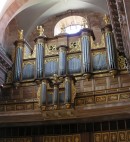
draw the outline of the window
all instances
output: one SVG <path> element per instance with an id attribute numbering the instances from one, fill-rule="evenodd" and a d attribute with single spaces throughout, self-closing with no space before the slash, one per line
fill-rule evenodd
<path id="1" fill-rule="evenodd" d="M 54 36 L 55 36 L 61 33 L 73 34 L 78 32 L 84 27 L 88 28 L 86 27 L 88 27 L 87 22 L 87 21 L 84 17 L 78 16 L 70 16 L 68 17 L 67 17 L 63 19 L 60 20 L 56 25 L 54 31 Z"/>
<path id="2" fill-rule="evenodd" d="M 71 25 L 65 28 L 65 32 L 69 34 L 73 34 L 79 32 L 82 28 L 82 26 L 80 25 Z"/>

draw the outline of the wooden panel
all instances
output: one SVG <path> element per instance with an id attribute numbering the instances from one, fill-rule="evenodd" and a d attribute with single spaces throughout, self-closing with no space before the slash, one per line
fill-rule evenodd
<path id="1" fill-rule="evenodd" d="M 13 91 L 13 95 L 10 97 L 13 99 L 20 99 L 24 96 L 22 96 L 21 88 L 17 88 L 16 90 L 14 87 Z"/>
<path id="2" fill-rule="evenodd" d="M 34 98 L 35 91 L 35 87 L 33 86 L 29 86 L 27 87 L 23 87 L 23 98 L 26 99 Z"/>
<path id="3" fill-rule="evenodd" d="M 95 79 L 95 83 L 94 86 L 95 84 L 94 88 L 95 86 L 95 90 L 102 90 L 106 89 L 106 78 L 97 78 Z"/>
<path id="4" fill-rule="evenodd" d="M 84 80 L 83 83 L 83 90 L 84 92 L 89 91 L 93 91 L 92 82 L 92 80 Z"/>
<path id="5" fill-rule="evenodd" d="M 122 87 L 130 86 L 130 75 L 128 74 L 126 75 L 122 75 L 121 78 L 121 83 Z"/>
<path id="6" fill-rule="evenodd" d="M 78 93 L 78 92 L 83 92 L 83 85 L 82 84 L 83 84 L 83 81 L 78 81 L 76 82 L 75 87 L 76 87 L 76 91 Z M 82 86 L 82 87 L 81 86 Z"/>
<path id="7" fill-rule="evenodd" d="M 118 88 L 119 86 L 118 77 L 113 78 L 115 77 L 109 77 L 110 87 L 111 88 Z"/>

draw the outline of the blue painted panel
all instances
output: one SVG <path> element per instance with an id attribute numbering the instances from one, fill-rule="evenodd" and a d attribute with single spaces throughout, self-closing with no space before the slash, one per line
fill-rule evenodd
<path id="1" fill-rule="evenodd" d="M 23 80 L 30 79 L 34 79 L 34 65 L 32 64 L 26 64 L 23 69 L 23 77 L 22 75 L 23 79 Z"/>
<path id="2" fill-rule="evenodd" d="M 93 57 L 93 69 L 94 71 L 101 70 L 107 70 L 108 66 L 107 68 L 107 63 L 106 54 L 105 53 L 103 54 L 99 54 L 101 53 L 98 54 L 94 56 Z"/>
<path id="3" fill-rule="evenodd" d="M 45 75 L 46 77 L 53 76 L 53 74 L 58 74 L 58 62 L 52 61 L 51 61 L 45 64 Z"/>
<path id="4" fill-rule="evenodd" d="M 81 71 L 81 60 L 77 58 L 73 58 L 69 60 L 68 63 L 68 73 L 71 74 L 76 73 L 80 73 Z"/>

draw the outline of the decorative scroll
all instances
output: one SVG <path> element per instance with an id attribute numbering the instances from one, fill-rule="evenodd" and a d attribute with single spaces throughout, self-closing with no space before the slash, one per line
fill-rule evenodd
<path id="1" fill-rule="evenodd" d="M 45 61 L 45 75 L 46 77 L 53 76 L 53 74 L 58 74 L 58 58 L 54 57 L 56 58 L 46 58 Z"/>
<path id="2" fill-rule="evenodd" d="M 92 58 L 93 64 L 92 62 L 93 66 L 93 71 L 107 70 L 108 66 L 107 68 L 107 62 L 106 51 L 100 51 L 96 52 L 96 51 L 92 53 Z"/>
<path id="3" fill-rule="evenodd" d="M 70 53 L 73 52 L 81 51 L 81 42 L 79 37 L 78 39 L 74 38 L 73 41 L 70 37 L 69 46 L 69 51 Z"/>
<path id="4" fill-rule="evenodd" d="M 34 71 L 35 63 L 33 62 L 24 62 L 23 65 L 24 63 L 23 68 L 23 75 L 22 76 L 23 80 L 30 79 L 34 79 L 35 73 L 34 75 Z"/>
<path id="5" fill-rule="evenodd" d="M 68 67 L 68 73 L 70 74 L 81 73 L 81 55 L 79 54 L 76 55 L 72 54 L 70 55 L 68 55 L 67 59 L 68 63 L 67 61 Z"/>

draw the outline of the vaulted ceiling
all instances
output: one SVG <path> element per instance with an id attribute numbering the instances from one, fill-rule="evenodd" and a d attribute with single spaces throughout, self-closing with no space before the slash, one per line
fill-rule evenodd
<path id="1" fill-rule="evenodd" d="M 42 23 L 52 16 L 53 16 L 66 11 L 69 10 L 81 10 L 81 9 L 85 10 L 98 12 L 103 13 L 107 13 L 107 8 L 106 1 L 104 0 L 9 0 L 11 1 L 7 1 L 2 12 L 1 13 L 0 17 L 1 22 L 0 23 L 0 28 L 2 36 L 0 38 L 0 42 L 2 43 L 5 30 L 9 23 L 13 18 L 16 18 L 17 20 L 17 24 L 18 28 L 24 29 L 25 37 L 27 37 L 29 33 L 33 30 L 35 26 L 40 24 L 42 21 Z"/>

